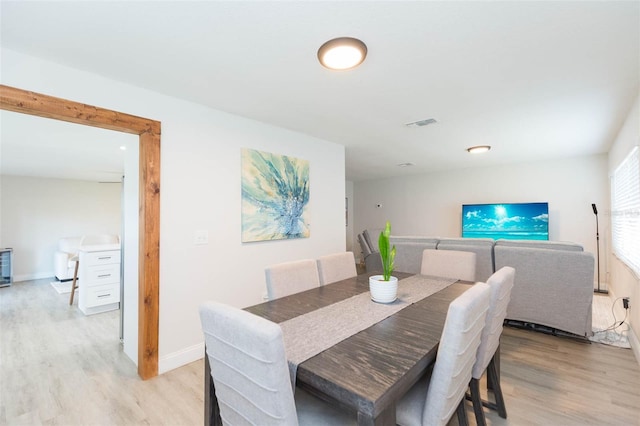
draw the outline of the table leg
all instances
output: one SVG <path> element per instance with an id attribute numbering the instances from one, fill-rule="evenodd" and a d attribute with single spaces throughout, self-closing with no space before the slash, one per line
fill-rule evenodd
<path id="1" fill-rule="evenodd" d="M 493 361 L 495 364 L 496 369 L 497 373 L 498 381 L 500 380 L 500 345 L 499 343 L 493 356 Z M 487 380 L 487 390 L 493 391 L 494 389 L 495 388 L 491 378 L 488 375 Z"/>
<path id="2" fill-rule="evenodd" d="M 71 286 L 71 291 L 69 304 L 72 306 L 75 293 L 77 279 L 79 266 L 79 260 L 76 260 L 75 263 L 74 274 Z"/>

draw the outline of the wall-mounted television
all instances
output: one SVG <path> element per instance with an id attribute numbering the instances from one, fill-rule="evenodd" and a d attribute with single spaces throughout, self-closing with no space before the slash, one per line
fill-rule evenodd
<path id="1" fill-rule="evenodd" d="M 549 240 L 548 215 L 548 202 L 535 202 L 533 203 L 507 203 L 485 204 L 466 204 L 462 206 L 462 238 L 518 239 L 527 240 Z"/>

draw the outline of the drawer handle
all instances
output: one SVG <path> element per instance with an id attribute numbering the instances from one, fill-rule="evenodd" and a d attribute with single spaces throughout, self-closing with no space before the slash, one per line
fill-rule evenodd
<path id="1" fill-rule="evenodd" d="M 98 260 L 107 260 L 111 259 L 111 256 L 108 256 L 104 257 L 99 257 Z"/>
<path id="2" fill-rule="evenodd" d="M 109 294 L 98 295 L 97 297 L 100 298 L 107 297 L 111 296 L 110 292 Z"/>
<path id="3" fill-rule="evenodd" d="M 110 274 L 101 274 L 103 275 L 98 275 L 98 278 L 104 278 L 109 277 L 112 275 Z"/>

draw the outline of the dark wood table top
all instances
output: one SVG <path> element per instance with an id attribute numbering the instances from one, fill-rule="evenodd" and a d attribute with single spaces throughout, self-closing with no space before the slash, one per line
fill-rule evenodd
<path id="1" fill-rule="evenodd" d="M 425 372 L 430 364 L 434 362 L 449 303 L 469 288 L 468 283 L 456 283 L 424 299 L 405 308 L 384 320 L 352 336 L 300 364 L 297 373 L 297 385 L 357 413 L 359 424 L 395 424 L 395 403 Z M 245 310 L 278 323 L 312 311 L 369 290 L 367 278 L 373 274 L 369 273 L 356 277 L 250 307 Z M 412 275 L 398 272 L 393 274 L 401 279 Z"/>

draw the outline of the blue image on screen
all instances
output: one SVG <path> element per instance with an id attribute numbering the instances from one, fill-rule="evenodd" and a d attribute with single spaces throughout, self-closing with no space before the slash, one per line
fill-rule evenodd
<path id="1" fill-rule="evenodd" d="M 548 219 L 548 203 L 518 203 L 484 204 L 462 205 L 462 237 L 467 238 L 518 239 L 535 240 L 549 240 Z"/>

